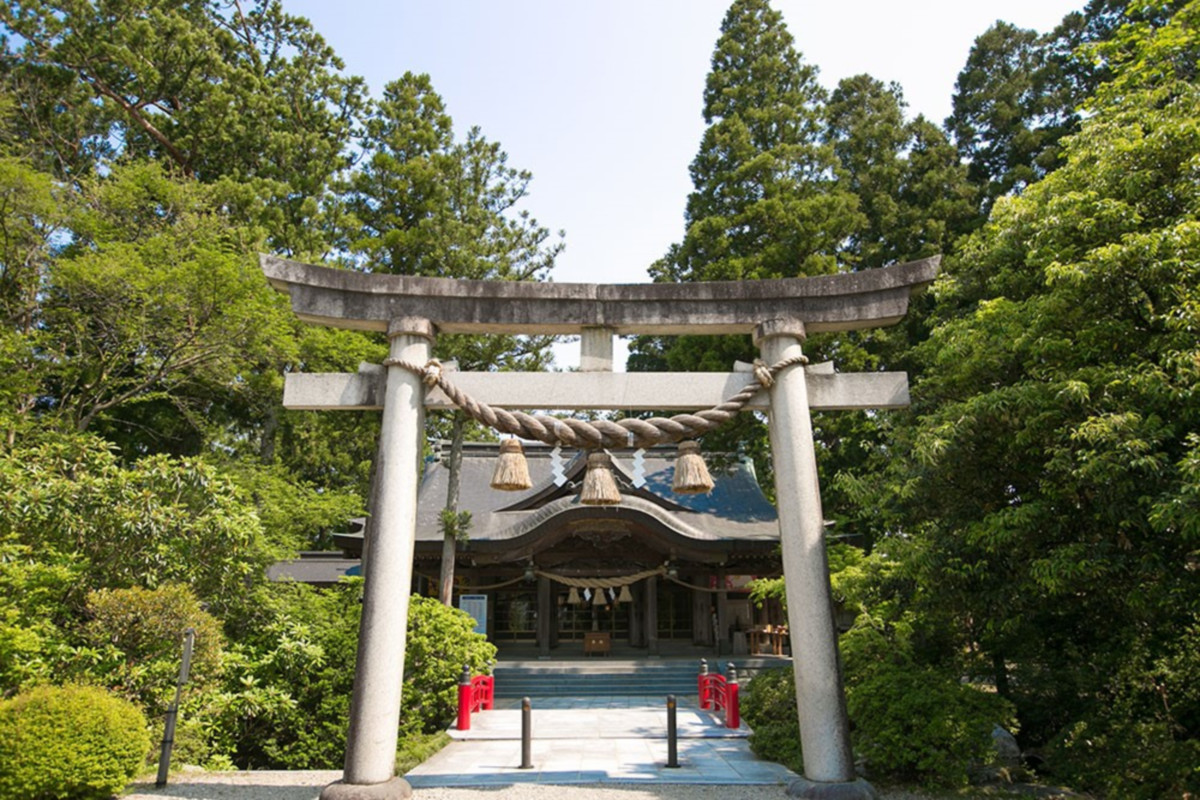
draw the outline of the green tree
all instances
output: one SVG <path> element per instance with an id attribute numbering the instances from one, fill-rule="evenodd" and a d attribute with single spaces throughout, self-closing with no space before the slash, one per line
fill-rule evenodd
<path id="1" fill-rule="evenodd" d="M 976 223 L 975 193 L 956 152 L 940 131 L 922 117 L 906 122 L 902 92 L 898 84 L 887 85 L 865 74 L 841 80 L 826 106 L 826 140 L 832 145 L 840 167 L 839 184 L 854 193 L 867 222 L 845 241 L 841 260 L 851 269 L 874 268 L 951 251 L 960 235 Z M 874 530 L 869 511 L 854 503 L 855 478 L 887 464 L 891 413 L 851 414 L 839 412 L 814 414 L 814 431 L 820 443 L 825 514 L 837 522 L 837 533 L 870 547 Z M 810 349 L 824 349 L 842 371 L 876 371 L 884 369 L 913 369 L 907 354 L 913 344 L 926 337 L 925 312 L 928 304 L 917 301 L 901 324 L 887 328 L 842 333 L 832 342 L 829 337 L 816 337 Z"/>
<path id="2" fill-rule="evenodd" d="M 804 63 L 779 12 L 772 10 L 766 0 L 735 0 L 725 16 L 706 83 L 703 114 L 708 126 L 690 170 L 694 189 L 687 201 L 685 238 L 650 268 L 651 274 L 658 281 L 739 280 L 833 273 L 843 240 L 861 224 L 853 195 L 835 183 L 836 159 L 832 148 L 821 141 L 821 107 L 826 95 L 816 80 L 817 68 Z"/>
<path id="3" fill-rule="evenodd" d="M 687 199 L 684 238 L 649 268 L 652 278 L 660 282 L 781 278 L 835 272 L 844 242 L 865 224 L 853 193 L 836 182 L 837 160 L 833 147 L 822 140 L 824 91 L 817 82 L 817 69 L 803 61 L 781 15 L 764 0 L 735 0 L 724 17 L 705 86 L 703 112 L 707 126 L 690 169 L 694 189 Z M 758 356 L 748 337 L 637 337 L 631 347 L 630 370 L 727 371 L 736 360 L 749 361 Z M 740 449 L 755 458 L 761 479 L 771 483 L 763 428 L 747 416 L 705 438 L 708 450 L 733 452 Z"/>
<path id="4" fill-rule="evenodd" d="M 118 155 L 161 160 L 204 182 L 226 177 L 255 182 L 259 196 L 269 198 L 264 216 L 274 245 L 288 252 L 320 252 L 321 200 L 331 176 L 349 164 L 348 149 L 363 102 L 363 81 L 342 74 L 342 63 L 306 19 L 285 14 L 279 0 L 243 3 L 212 0 L 100 0 L 40 0 L 0 5 L 0 19 L 10 35 L 5 39 L 7 87 L 20 101 L 17 134 L 36 163 L 62 178 L 76 181 Z"/>
<path id="5" fill-rule="evenodd" d="M 867 223 L 849 236 L 841 257 L 852 269 L 870 268 L 950 252 L 956 237 L 975 221 L 974 192 L 955 151 L 943 134 L 923 117 L 905 121 L 902 89 L 896 84 L 887 85 L 865 74 L 841 80 L 826 106 L 826 140 L 832 145 L 841 170 L 840 185 L 854 192 Z"/>
<path id="6" fill-rule="evenodd" d="M 1086 48 L 1110 41 L 1119 29 L 1128 22 L 1146 24 L 1157 27 L 1167 23 L 1184 4 L 1183 0 L 1169 0 L 1157 3 L 1133 2 L 1126 0 L 1090 0 L 1082 10 L 1068 14 L 1048 38 L 1046 43 L 1050 58 L 1060 70 L 1060 75 L 1065 81 L 1065 95 L 1071 108 L 1076 108 L 1090 97 L 1100 85 L 1112 79 L 1113 74 L 1105 59 L 1090 57 Z"/>
<path id="7" fill-rule="evenodd" d="M 174 180 L 156 163 L 122 165 L 107 176 L 86 181 L 70 224 L 75 240 L 54 262 L 39 313 L 46 332 L 41 345 L 51 366 L 44 394 L 54 399 L 41 410 L 81 432 L 102 421 L 106 433 L 131 444 L 147 437 L 194 436 L 207 428 L 207 403 L 215 393 L 242 391 L 251 370 L 274 366 L 279 348 L 287 348 L 290 322 L 280 301 L 266 285 L 252 257 L 258 241 L 255 230 L 236 224 L 223 210 L 221 186 Z M 135 431 L 132 443 L 123 427 Z"/>
<path id="8" fill-rule="evenodd" d="M 462 142 L 455 141 L 451 119 L 427 75 L 407 74 L 387 86 L 366 123 L 364 164 L 350 176 L 343 201 L 348 209 L 344 247 L 356 256 L 356 266 L 378 272 L 485 280 L 545 280 L 563 246 L 522 207 L 532 175 L 508 166 L 506 154 L 497 143 L 487 141 L 477 127 L 470 129 Z M 550 337 L 444 335 L 438 338 L 434 351 L 439 358 L 456 361 L 463 370 L 538 370 L 548 363 Z M 443 600 L 448 603 L 453 579 L 454 533 L 447 531 L 443 551 Z M 451 436 L 459 449 L 466 429 L 461 414 L 449 420 L 433 419 L 434 429 Z M 458 488 L 452 481 L 446 508 L 456 511 Z"/>
<path id="9" fill-rule="evenodd" d="M 0 418 L 3 422 L 5 445 L 10 447 L 15 443 L 19 428 L 27 425 L 38 398 L 38 390 L 51 366 L 36 355 L 47 335 L 41 325 L 41 301 L 55 251 L 54 240 L 61 233 L 65 221 L 64 194 L 47 175 L 38 172 L 24 159 L 10 156 L 0 158 L 0 315 L 0 366 L 8 377 L 0 391 Z"/>
<path id="10" fill-rule="evenodd" d="M 1046 36 L 999 21 L 976 39 L 956 82 L 952 114 L 944 123 L 953 136 L 962 157 L 969 163 L 969 177 L 980 189 L 984 214 L 999 196 L 1020 190 L 1058 166 L 1058 140 L 1077 123 L 1069 87 L 1062 74 L 1060 62 L 1050 57 Z"/>
<path id="11" fill-rule="evenodd" d="M 826 104 L 827 125 L 825 137 L 832 145 L 843 173 L 841 185 L 851 190 L 858 197 L 860 209 L 866 218 L 866 225 L 852 233 L 843 255 L 844 260 L 855 268 L 883 266 L 906 254 L 897 252 L 891 244 L 900 240 L 892 237 L 900 222 L 900 195 L 905 169 L 904 151 L 909 139 L 904 119 L 902 89 L 896 84 L 887 85 L 865 74 L 841 80 Z"/>
<path id="12" fill-rule="evenodd" d="M 102 588 L 155 587 L 170 583 L 185 583 L 220 616 L 245 609 L 249 589 L 277 553 L 264 541 L 257 516 L 232 484 L 204 462 L 152 456 L 123 467 L 104 442 L 85 436 L 46 441 L 32 447 L 18 447 L 0 456 L 0 536 L 37 549 L 40 561 L 52 565 L 60 552 L 76 559 L 79 578 L 64 601 L 69 609 L 81 610 L 87 592 Z"/>
<path id="13" fill-rule="evenodd" d="M 952 651 L 967 655 L 974 675 L 990 670 L 998 688 L 1016 703 L 1027 744 L 1059 743 L 1064 775 L 1081 762 L 1096 767 L 1084 780 L 1119 796 L 1175 796 L 1194 787 L 1200 708 L 1183 678 L 1196 670 L 1195 656 L 1184 643 L 1200 617 L 1200 510 L 1195 485 L 1200 452 L 1199 341 L 1200 196 L 1190 169 L 1200 155 L 1200 94 L 1196 82 L 1200 4 L 1192 2 L 1165 24 L 1129 23 L 1089 52 L 1112 71 L 1088 103 L 1080 131 L 1064 141 L 1064 165 L 1017 196 L 998 200 L 988 224 L 973 236 L 937 286 L 940 322 L 919 352 L 927 371 L 914 389 L 916 420 L 893 439 L 891 494 L 901 512 L 891 519 L 913 542 L 905 560 L 915 588 L 910 600 L 930 619 L 949 619 L 964 638 Z"/>

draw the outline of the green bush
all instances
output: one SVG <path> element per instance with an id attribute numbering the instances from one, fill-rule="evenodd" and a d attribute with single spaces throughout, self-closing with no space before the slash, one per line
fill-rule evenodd
<path id="1" fill-rule="evenodd" d="M 0 800 L 106 800 L 121 791 L 142 766 L 150 748 L 145 717 L 137 707 L 98 688 L 81 686 L 59 687 L 43 686 L 0 703 Z"/>
<path id="2" fill-rule="evenodd" d="M 803 771 L 794 683 L 794 669 L 790 667 L 766 670 L 753 677 L 740 697 L 742 717 L 753 731 L 749 741 L 752 751 L 762 758 L 780 763 L 797 772 Z"/>
<path id="3" fill-rule="evenodd" d="M 883 659 L 881 643 L 889 637 L 860 632 L 842 638 L 843 653 L 847 655 L 846 697 L 856 755 L 865 760 L 870 776 L 942 786 L 965 786 L 971 767 L 989 763 L 993 753 L 991 734 L 994 724 L 1015 727 L 1012 706 L 999 697 L 958 681 L 948 673 L 917 664 L 907 657 L 905 646 L 893 650 L 893 659 Z M 753 730 L 749 745 L 756 754 L 801 772 L 802 760 L 792 667 L 762 672 L 751 681 L 742 696 L 742 716 Z"/>
<path id="4" fill-rule="evenodd" d="M 855 726 L 853 737 L 856 752 L 866 760 L 869 774 L 944 786 L 962 786 L 967 785 L 971 766 L 991 763 L 993 755 L 991 733 L 996 723 L 1013 728 L 1015 715 L 1011 705 L 998 696 L 960 682 L 948 674 L 929 667 L 909 663 L 879 666 L 871 675 L 847 688 L 847 708 Z"/>
<path id="5" fill-rule="evenodd" d="M 87 609 L 90 619 L 83 629 L 84 638 L 104 659 L 92 668 L 93 674 L 103 675 L 106 683 L 114 692 L 136 703 L 154 719 L 161 718 L 174 696 L 180 668 L 184 632 L 190 627 L 196 631 L 187 687 L 188 693 L 204 691 L 219 675 L 224 639 L 219 621 L 204 609 L 190 587 L 182 584 L 167 584 L 156 588 L 101 589 L 87 594 Z"/>
<path id="6" fill-rule="evenodd" d="M 403 709 L 402 733 L 434 733 L 447 727 L 454 720 L 457 709 L 457 685 L 464 665 L 469 665 L 474 675 L 489 671 L 497 649 L 482 635 L 474 632 L 475 621 L 466 612 L 443 605 L 435 598 L 427 598 L 414 595 L 410 602 L 402 705 Z"/>
<path id="7" fill-rule="evenodd" d="M 1046 765 L 1057 779 L 1107 796 L 1142 800 L 1200 797 L 1200 624 L 1192 624 L 1180 632 L 1172 632 L 1169 645 L 1138 643 L 1126 647 L 1123 667 L 1107 675 L 1106 692 L 1089 713 L 1079 717 L 1050 739 L 1044 751 Z"/>
<path id="8" fill-rule="evenodd" d="M 210 763 L 223 756 L 242 769 L 328 769 L 342 766 L 354 680 L 363 580 L 350 577 L 327 589 L 287 583 L 272 584 L 259 590 L 261 616 L 247 636 L 225 654 L 222 689 L 194 699 L 182 713 L 206 733 L 207 749 L 197 751 Z M 479 673 L 494 656 L 496 648 L 474 632 L 471 616 L 431 599 L 414 596 L 410 601 L 400 733 L 402 739 L 446 730 L 457 711 L 457 683 L 464 663 Z"/>
<path id="9" fill-rule="evenodd" d="M 1194 798 L 1200 795 L 1200 739 L 1181 739 L 1166 723 L 1093 718 L 1073 724 L 1045 749 L 1046 761 L 1056 780 L 1102 792 L 1105 796 L 1130 800 L 1160 800 L 1164 798 Z"/>
<path id="10" fill-rule="evenodd" d="M 452 741 L 448 733 L 444 730 L 433 734 L 412 734 L 401 739 L 398 743 L 395 768 L 396 774 L 403 775 L 430 758 Z"/>

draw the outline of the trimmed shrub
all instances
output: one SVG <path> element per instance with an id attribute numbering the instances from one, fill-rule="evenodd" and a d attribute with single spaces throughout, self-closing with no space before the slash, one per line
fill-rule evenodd
<path id="1" fill-rule="evenodd" d="M 137 707 L 98 688 L 81 686 L 56 687 L 42 686 L 0 703 L 0 800 L 106 800 L 121 791 L 142 766 L 150 748 L 145 717 Z"/>
<path id="2" fill-rule="evenodd" d="M 93 674 L 102 675 L 110 690 L 141 706 L 154 720 L 166 712 L 174 696 L 180 667 L 183 635 L 187 628 L 193 628 L 196 634 L 188 684 L 188 692 L 202 692 L 219 677 L 224 639 L 220 622 L 203 608 L 190 587 L 180 584 L 168 584 L 151 589 L 137 587 L 98 590 L 87 594 L 87 610 L 91 618 L 83 630 L 86 641 L 104 660 L 92 669 Z"/>
<path id="3" fill-rule="evenodd" d="M 916 781 L 933 786 L 966 786 L 972 767 L 988 763 L 993 757 L 991 731 L 996 723 L 1012 728 L 1015 718 L 1011 705 L 997 696 L 957 681 L 942 672 L 910 663 L 874 664 L 867 676 L 846 680 L 847 706 L 852 725 L 852 739 L 857 757 L 865 759 L 870 776 L 905 781 Z M 753 731 L 749 744 L 757 756 L 783 764 L 802 773 L 802 756 L 792 667 L 766 671 L 753 678 L 742 697 L 742 715 Z"/>
<path id="4" fill-rule="evenodd" d="M 749 741 L 752 751 L 761 758 L 778 762 L 799 773 L 803 772 L 795 691 L 793 666 L 784 668 L 765 670 L 753 677 L 740 697 L 742 717 L 753 731 Z"/>
<path id="5" fill-rule="evenodd" d="M 878 666 L 867 678 L 847 688 L 847 710 L 856 727 L 852 736 L 858 756 L 866 758 L 868 772 L 902 780 L 915 780 L 929 785 L 964 786 L 968 783 L 970 767 L 990 763 L 994 756 L 991 733 L 997 723 L 1013 729 L 1015 714 L 1010 704 L 998 696 L 960 682 L 937 670 L 912 664 Z"/>
<path id="6" fill-rule="evenodd" d="M 336 586 L 321 590 L 299 584 L 271 584 L 259 593 L 265 623 L 226 653 L 223 690 L 192 699 L 183 716 L 207 735 L 207 749 L 193 748 L 209 764 L 222 756 L 241 769 L 330 769 L 342 766 L 354 679 L 363 581 L 358 577 L 342 579 Z M 467 613 L 441 605 L 436 599 L 411 597 L 399 736 L 421 742 L 425 735 L 443 731 L 453 722 L 457 708 L 457 684 L 464 664 L 469 664 L 476 673 L 486 670 L 496 648 L 473 630 L 474 621 Z"/>
<path id="7" fill-rule="evenodd" d="M 469 665 L 473 674 L 490 673 L 497 650 L 483 635 L 474 632 L 475 620 L 462 610 L 445 606 L 436 599 L 413 595 L 410 601 L 403 701 L 402 733 L 434 733 L 447 727 L 455 718 L 457 707 L 457 685 L 464 665 Z"/>

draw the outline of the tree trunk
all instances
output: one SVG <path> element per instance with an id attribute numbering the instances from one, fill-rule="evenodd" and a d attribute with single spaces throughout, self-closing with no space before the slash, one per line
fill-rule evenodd
<path id="1" fill-rule="evenodd" d="M 1007 672 L 1006 662 L 1003 654 L 999 652 L 994 652 L 992 658 L 995 684 L 997 692 L 1000 696 L 1011 700 L 1010 690 Z"/>
<path id="2" fill-rule="evenodd" d="M 460 411 L 455 411 L 451 433 L 451 445 L 447 495 L 445 508 L 452 513 L 457 513 L 461 478 L 462 449 L 466 416 Z M 452 606 L 457 540 L 453 531 L 448 531 L 444 534 L 439 591 L 439 599 L 444 605 Z"/>
<path id="3" fill-rule="evenodd" d="M 274 462 L 276 446 L 276 435 L 280 420 L 280 406 L 272 404 L 264 421 L 260 438 L 259 457 L 260 463 L 268 465 Z"/>

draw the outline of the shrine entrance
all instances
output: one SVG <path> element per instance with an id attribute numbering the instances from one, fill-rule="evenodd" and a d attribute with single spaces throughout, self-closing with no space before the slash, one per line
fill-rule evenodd
<path id="1" fill-rule="evenodd" d="M 699 437 L 745 408 L 767 411 L 778 504 L 777 527 L 787 594 L 805 777 L 788 788 L 793 797 L 873 798 L 874 790 L 855 775 L 839 670 L 810 409 L 896 408 L 909 402 L 904 373 L 836 374 L 831 365 L 809 365 L 801 346 L 810 332 L 851 330 L 893 324 L 905 316 L 911 291 L 934 280 L 938 258 L 860 272 L 804 278 L 722 283 L 611 285 L 465 281 L 350 272 L 262 256 L 262 269 L 273 285 L 290 295 L 293 310 L 306 322 L 386 332 L 391 346 L 385 364 L 348 375 L 287 375 L 284 405 L 290 408 L 381 408 L 382 422 L 371 513 L 364 544 L 364 599 L 344 779 L 325 788 L 322 799 L 409 797 L 412 789 L 394 771 L 404 660 L 406 619 L 416 541 L 418 476 L 426 407 L 459 407 L 478 422 L 521 439 L 586 452 L 587 472 L 580 495 L 549 500 L 533 515 L 587 518 L 591 512 L 576 507 L 590 502 L 619 503 L 600 516 L 612 517 L 629 507 L 651 520 L 661 515 L 656 503 L 634 491 L 622 490 L 611 476 L 613 451 L 633 451 L 634 463 L 647 447 Z M 440 333 L 581 334 L 583 371 L 575 373 L 448 373 L 430 358 L 432 341 Z M 612 374 L 612 336 L 623 334 L 723 334 L 752 333 L 762 357 L 747 373 Z M 515 409 L 677 409 L 689 412 L 668 418 L 584 421 L 526 414 Z M 626 588 L 631 576 L 573 577 L 559 573 L 559 579 L 577 590 Z M 640 578 L 654 584 L 645 601 L 653 610 L 647 641 L 659 640 L 658 581 L 671 567 L 662 563 Z M 551 600 L 549 569 L 532 567 L 541 608 Z M 518 595 L 507 612 L 515 633 L 525 624 Z M 544 614 L 536 621 L 545 642 L 557 631 Z M 696 548 L 707 538 L 697 529 Z"/>

